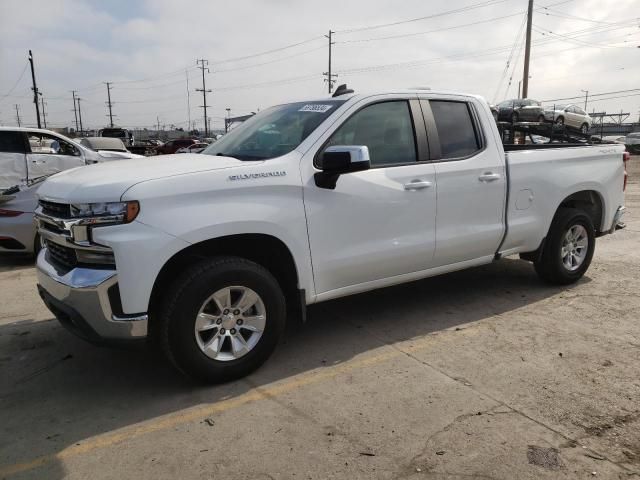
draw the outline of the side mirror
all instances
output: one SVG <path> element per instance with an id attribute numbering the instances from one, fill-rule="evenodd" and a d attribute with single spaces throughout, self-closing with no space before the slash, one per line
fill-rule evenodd
<path id="1" fill-rule="evenodd" d="M 330 146 L 320 155 L 318 168 L 322 171 L 315 174 L 314 178 L 317 186 L 321 188 L 335 189 L 337 181 L 340 175 L 350 173 L 367 170 L 371 167 L 370 160 L 369 151 L 367 146 Z"/>

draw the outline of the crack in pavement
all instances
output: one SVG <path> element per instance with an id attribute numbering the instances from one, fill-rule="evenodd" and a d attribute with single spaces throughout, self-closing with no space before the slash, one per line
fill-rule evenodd
<path id="1" fill-rule="evenodd" d="M 344 316 L 339 313 L 330 310 L 325 306 L 321 306 L 326 312 L 340 318 L 352 327 L 364 332 L 383 345 L 391 348 L 403 354 L 416 362 L 429 368 L 435 372 L 440 374 L 475 391 L 481 397 L 491 400 L 531 421 L 568 441 L 577 442 L 578 440 L 571 437 L 548 424 L 531 416 L 500 399 L 480 390 L 474 386 L 461 381 L 459 377 L 453 376 L 447 372 L 417 357 L 410 352 L 401 348 L 397 345 L 389 342 L 372 331 L 364 325 L 358 326 L 351 321 L 350 318 Z M 615 461 L 603 454 L 590 448 L 584 448 L 585 453 L 590 453 L 598 455 L 602 457 L 608 462 L 623 470 L 630 475 L 640 475 L 640 473 L 632 469 L 625 465 Z"/>

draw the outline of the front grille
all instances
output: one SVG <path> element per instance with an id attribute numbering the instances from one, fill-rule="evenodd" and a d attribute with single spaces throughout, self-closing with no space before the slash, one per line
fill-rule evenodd
<path id="1" fill-rule="evenodd" d="M 59 218 L 71 218 L 71 212 L 70 205 L 66 204 L 40 200 L 39 203 L 42 208 L 42 212 L 47 215 Z"/>
<path id="2" fill-rule="evenodd" d="M 45 242 L 52 262 L 58 265 L 69 269 L 69 270 L 74 268 L 78 265 L 76 254 L 74 249 L 57 244 L 48 240 Z"/>

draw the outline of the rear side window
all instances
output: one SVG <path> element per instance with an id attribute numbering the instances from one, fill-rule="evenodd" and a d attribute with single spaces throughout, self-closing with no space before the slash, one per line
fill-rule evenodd
<path id="1" fill-rule="evenodd" d="M 0 152 L 5 153 L 26 153 L 25 143 L 24 139 L 24 135 L 22 132 L 0 131 Z"/>
<path id="2" fill-rule="evenodd" d="M 469 106 L 466 102 L 446 101 L 436 101 L 432 100 L 430 103 L 436 125 L 438 136 L 440 141 L 441 153 L 443 159 L 457 158 L 469 156 L 481 149 L 481 145 Z"/>

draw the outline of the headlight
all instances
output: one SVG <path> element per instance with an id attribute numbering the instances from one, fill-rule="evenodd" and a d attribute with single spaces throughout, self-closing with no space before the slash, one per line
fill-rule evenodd
<path id="1" fill-rule="evenodd" d="M 136 201 L 129 201 L 125 202 L 103 202 L 97 203 L 71 204 L 71 213 L 72 217 L 76 218 L 93 217 L 107 219 L 117 222 L 128 223 L 132 222 L 137 216 L 139 212 L 139 203 Z"/>

